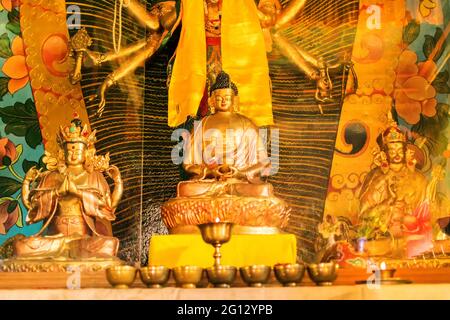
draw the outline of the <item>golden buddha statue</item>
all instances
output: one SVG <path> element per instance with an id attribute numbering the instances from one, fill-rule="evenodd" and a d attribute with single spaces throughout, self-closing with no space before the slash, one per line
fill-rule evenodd
<path id="1" fill-rule="evenodd" d="M 96 131 L 90 132 L 87 126 L 82 126 L 80 119 L 74 119 L 68 127 L 62 128 L 57 138 L 60 149 L 56 157 L 46 153 L 44 160 L 47 166 L 48 171 L 42 172 L 33 167 L 28 171 L 23 182 L 22 193 L 23 202 L 29 211 L 26 220 L 27 224 L 32 224 L 43 221 L 43 225 L 40 231 L 34 236 L 17 239 L 13 244 L 15 260 L 37 260 L 80 261 L 92 259 L 115 259 L 119 245 L 119 240 L 112 235 L 111 221 L 115 220 L 115 210 L 122 196 L 123 185 L 118 167 L 109 165 L 109 155 L 103 156 L 95 156 L 96 151 L 94 145 Z M 106 173 L 114 182 L 115 186 L 112 194 L 103 173 Z"/>
<path id="2" fill-rule="evenodd" d="M 162 207 L 163 220 L 171 233 L 179 233 L 197 231 L 196 225 L 209 222 L 222 221 L 234 222 L 237 226 L 236 233 L 273 233 L 286 226 L 289 218 L 289 210 L 284 201 L 274 196 L 272 184 L 265 182 L 271 170 L 271 163 L 257 126 L 250 120 L 239 113 L 238 90 L 235 84 L 231 82 L 229 75 L 222 71 L 218 75 L 210 90 L 209 103 L 211 107 L 211 114 L 196 122 L 189 138 L 185 139 L 185 150 L 183 167 L 191 179 L 179 183 L 177 189 L 177 198 L 169 200 Z"/>
<path id="3" fill-rule="evenodd" d="M 384 239 L 388 241 L 394 240 L 395 246 L 393 255 L 400 257 L 413 256 L 430 249 L 432 245 L 432 238 L 430 206 L 429 201 L 433 196 L 431 191 L 436 182 L 428 184 L 426 177 L 416 169 L 416 161 L 413 151 L 408 148 L 406 137 L 398 127 L 396 123 L 390 117 L 390 125 L 382 134 L 382 150 L 377 152 L 374 161 L 376 167 L 368 173 L 363 183 L 360 195 L 359 236 L 368 240 L 377 240 Z"/>

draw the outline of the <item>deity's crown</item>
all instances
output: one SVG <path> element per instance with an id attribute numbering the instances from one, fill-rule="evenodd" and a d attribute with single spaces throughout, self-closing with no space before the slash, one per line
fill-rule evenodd
<path id="1" fill-rule="evenodd" d="M 71 121 L 71 125 L 63 128 L 61 125 L 60 130 L 58 137 L 57 136 L 58 143 L 61 147 L 67 143 L 82 143 L 89 147 L 95 143 L 96 139 L 95 135 L 96 131 L 95 130 L 91 132 L 86 124 L 83 127 L 81 120 L 77 118 L 75 118 Z"/>
<path id="2" fill-rule="evenodd" d="M 388 114 L 388 120 L 389 124 L 386 130 L 384 131 L 382 136 L 384 145 L 391 143 L 398 142 L 406 143 L 406 137 L 404 133 L 398 128 L 398 124 L 394 121 L 390 112 Z"/>

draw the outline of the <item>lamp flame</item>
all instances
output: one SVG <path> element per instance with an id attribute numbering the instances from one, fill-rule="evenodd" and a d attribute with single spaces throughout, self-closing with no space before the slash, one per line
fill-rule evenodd
<path id="1" fill-rule="evenodd" d="M 215 223 L 219 223 L 220 222 L 220 218 L 218 216 L 217 218 L 216 216 Z"/>
<path id="2" fill-rule="evenodd" d="M 387 266 L 385 262 L 383 262 L 385 261 L 381 262 L 380 267 L 381 270 L 386 270 L 387 268 Z"/>

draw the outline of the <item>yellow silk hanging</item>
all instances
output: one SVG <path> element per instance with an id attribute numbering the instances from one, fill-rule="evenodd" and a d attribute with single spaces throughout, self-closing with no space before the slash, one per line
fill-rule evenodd
<path id="1" fill-rule="evenodd" d="M 221 28 L 222 36 L 222 60 L 223 70 L 229 74 L 238 87 L 240 99 L 240 112 L 249 118 L 258 126 L 273 125 L 269 72 L 264 39 L 257 14 L 257 9 L 254 0 L 224 0 L 222 7 L 222 24 Z M 175 127 L 185 122 L 188 116 L 195 116 L 204 92 L 206 81 L 206 42 L 203 0 L 182 0 L 181 14 L 182 18 L 182 28 L 169 89 L 169 99 L 168 122 L 169 126 Z"/>
<path id="2" fill-rule="evenodd" d="M 222 69 L 229 74 L 233 82 L 235 82 L 239 91 L 240 113 L 252 120 L 258 126 L 273 125 L 272 105 L 269 72 L 265 43 L 263 34 L 257 14 L 257 9 L 254 0 L 223 0 L 222 9 L 222 24 L 221 28 L 222 40 Z"/>
<path id="3" fill-rule="evenodd" d="M 182 20 L 182 28 L 179 41 L 176 52 L 176 56 L 171 78 L 169 89 L 168 118 L 168 126 L 175 127 L 185 122 L 189 115 L 195 116 L 204 93 L 204 89 L 206 84 L 206 42 L 203 0 L 182 0 L 181 10 Z"/>

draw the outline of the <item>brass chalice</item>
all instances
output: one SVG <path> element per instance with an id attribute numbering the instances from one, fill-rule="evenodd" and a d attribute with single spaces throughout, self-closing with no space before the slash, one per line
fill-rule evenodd
<path id="1" fill-rule="evenodd" d="M 220 266 L 221 262 L 221 254 L 220 249 L 222 245 L 230 240 L 231 236 L 231 232 L 234 224 L 229 222 L 215 222 L 213 223 L 208 223 L 197 225 L 200 229 L 202 236 L 203 240 L 207 243 L 213 245 L 215 249 L 214 255 L 213 256 L 215 261 L 214 266 Z"/>
<path id="2" fill-rule="evenodd" d="M 212 283 L 215 287 L 224 288 L 230 288 L 236 278 L 237 268 L 233 266 L 227 266 L 217 265 L 219 266 L 214 266 L 206 269 L 208 278 L 210 283 Z"/>
<path id="3" fill-rule="evenodd" d="M 119 266 L 113 266 L 106 269 L 106 276 L 108 281 L 114 288 L 119 289 L 126 289 L 133 284 L 136 276 L 137 270 L 135 267 L 126 265 L 121 265 Z"/>
<path id="4" fill-rule="evenodd" d="M 178 266 L 173 269 L 174 278 L 178 286 L 185 288 L 196 288 L 200 283 L 202 279 L 203 273 L 203 268 L 198 266 Z"/>
<path id="5" fill-rule="evenodd" d="M 140 268 L 140 276 L 143 283 L 147 285 L 147 287 L 152 288 L 162 288 L 164 284 L 166 284 L 170 276 L 170 269 L 164 266 L 149 266 Z"/>
<path id="6" fill-rule="evenodd" d="M 294 287 L 302 281 L 306 267 L 302 264 L 278 264 L 274 266 L 274 270 L 277 280 L 285 286 Z"/>
<path id="7" fill-rule="evenodd" d="M 322 286 L 329 286 L 333 284 L 337 277 L 337 271 L 339 266 L 336 262 L 332 261 L 333 262 L 314 264 L 309 264 L 307 270 L 308 268 L 308 273 L 310 277 L 317 285 Z"/>
<path id="8" fill-rule="evenodd" d="M 268 280 L 270 275 L 271 269 L 269 266 L 263 265 L 250 265 L 252 266 L 241 267 L 240 269 L 240 273 L 242 278 L 249 286 L 254 287 L 262 287 Z"/>

